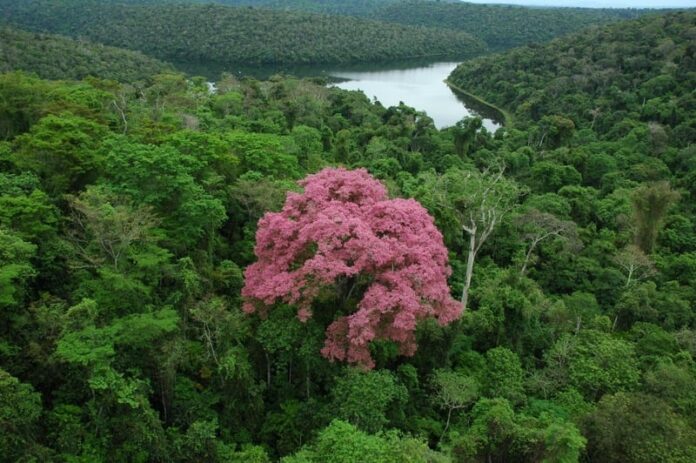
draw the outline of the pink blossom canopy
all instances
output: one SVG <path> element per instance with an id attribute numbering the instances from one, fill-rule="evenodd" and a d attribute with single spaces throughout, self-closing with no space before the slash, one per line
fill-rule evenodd
<path id="1" fill-rule="evenodd" d="M 461 306 L 450 295 L 446 279 L 450 274 L 443 239 L 426 210 L 414 199 L 388 199 L 385 187 L 364 169 L 354 170 L 328 168 L 301 181 L 305 193 L 289 193 L 282 212 L 268 213 L 259 221 L 255 251 L 258 261 L 245 270 L 245 285 L 242 291 L 245 312 L 263 311 L 279 302 L 297 305 L 299 320 L 306 321 L 312 314 L 312 305 L 321 290 L 333 286 L 338 280 L 367 276 L 369 283 L 354 313 L 338 318 L 329 326 L 322 354 L 329 359 L 350 362 L 370 368 L 374 366 L 369 350 L 369 342 L 380 339 L 395 341 L 403 355 L 413 355 L 416 349 L 415 334 L 416 324 L 424 318 L 434 317 L 444 326 L 460 316 Z"/>

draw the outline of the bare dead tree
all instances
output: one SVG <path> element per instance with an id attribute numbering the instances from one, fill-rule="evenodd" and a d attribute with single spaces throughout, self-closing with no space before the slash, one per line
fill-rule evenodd
<path id="1" fill-rule="evenodd" d="M 527 248 L 520 272 L 523 276 L 526 272 L 533 253 L 540 243 L 549 239 L 555 238 L 559 238 L 563 239 L 569 249 L 579 250 L 582 246 L 577 233 L 577 225 L 572 221 L 565 221 L 558 218 L 553 214 L 542 212 L 536 209 L 532 209 L 517 218 L 516 224 L 525 230 L 523 237 L 527 243 Z"/>
<path id="2" fill-rule="evenodd" d="M 625 287 L 629 287 L 634 283 L 641 280 L 649 278 L 657 273 L 654 263 L 651 258 L 647 255 L 636 245 L 628 245 L 614 257 L 613 261 L 624 273 L 626 277 Z"/>
<path id="3" fill-rule="evenodd" d="M 461 228 L 465 241 L 468 241 L 466 270 L 461 299 L 464 312 L 467 308 L 476 257 L 484 244 L 504 218 L 516 205 L 522 191 L 515 182 L 504 178 L 505 166 L 501 163 L 494 163 L 482 172 L 477 170 L 467 171 L 451 171 L 437 178 L 433 186 L 433 195 L 438 208 L 449 211 Z"/>
<path id="4" fill-rule="evenodd" d="M 467 307 L 475 260 L 481 248 L 504 218 L 514 207 L 521 192 L 515 184 L 508 181 L 504 178 L 505 165 L 499 165 L 485 171 L 480 175 L 470 178 L 472 185 L 472 196 L 466 200 L 466 206 L 462 208 L 462 229 L 468 235 L 469 241 L 465 279 L 461 300 L 464 312 Z"/>

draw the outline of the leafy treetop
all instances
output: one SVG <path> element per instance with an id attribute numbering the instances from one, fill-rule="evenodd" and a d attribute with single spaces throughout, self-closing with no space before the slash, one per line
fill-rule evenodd
<path id="1" fill-rule="evenodd" d="M 305 188 L 303 193 L 289 193 L 282 212 L 266 214 L 259 222 L 255 252 L 258 259 L 245 273 L 246 284 L 241 294 L 247 299 L 244 308 L 247 313 L 264 310 L 279 301 L 298 305 L 298 317 L 305 322 L 312 315 L 311 306 L 322 294 L 322 289 L 333 285 L 349 288 L 341 301 L 342 310 L 355 312 L 337 318 L 330 324 L 322 353 L 326 358 L 354 363 L 367 367 L 374 367 L 368 345 L 373 340 L 394 340 L 403 355 L 413 355 L 416 349 L 415 330 L 418 321 L 433 316 L 444 326 L 459 317 L 462 308 L 450 295 L 446 280 L 450 274 L 447 252 L 441 235 L 427 211 L 416 200 L 388 199 L 385 187 L 362 169 L 351 171 L 339 168 L 322 170 L 299 183 Z M 363 298 L 353 308 L 350 296 L 357 287 L 364 287 Z"/>

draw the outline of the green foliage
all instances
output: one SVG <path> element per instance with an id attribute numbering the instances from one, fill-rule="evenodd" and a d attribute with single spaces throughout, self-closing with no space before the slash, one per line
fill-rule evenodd
<path id="1" fill-rule="evenodd" d="M 302 450 L 295 455 L 282 459 L 283 463 L 308 463 L 330 461 L 338 463 L 352 463 L 358 461 L 369 461 L 379 463 L 389 463 L 406 462 L 411 463 L 440 462 L 445 463 L 447 460 L 430 451 L 424 443 L 414 439 L 404 438 L 395 433 L 388 433 L 380 435 L 370 435 L 343 421 L 333 420 L 329 426 L 320 432 L 314 445 Z"/>
<path id="2" fill-rule="evenodd" d="M 347 369 L 344 376 L 340 377 L 333 389 L 333 408 L 335 416 L 348 422 L 369 433 L 379 432 L 388 422 L 387 414 L 391 405 L 404 399 L 406 392 L 403 386 L 398 384 L 391 373 L 379 371 L 370 371 L 364 372 L 357 369 Z"/>
<path id="3" fill-rule="evenodd" d="M 241 133 L 232 133 L 227 136 L 227 141 L 233 152 L 240 159 L 240 168 L 246 172 L 254 172 L 260 174 L 262 178 L 279 179 L 286 178 L 297 179 L 300 175 L 298 161 L 298 156 L 288 154 L 284 145 L 284 139 L 276 135 Z"/>
<path id="4" fill-rule="evenodd" d="M 40 119 L 47 114 L 71 113 L 77 116 L 86 117 L 101 122 L 104 116 L 102 112 L 111 95 L 86 83 L 71 85 L 66 85 L 62 82 L 43 81 L 19 72 L 13 72 L 0 75 L 0 97 L 4 103 L 0 108 L 0 138 L 7 140 L 27 131 Z M 61 122 L 56 122 L 59 127 Z"/>
<path id="5" fill-rule="evenodd" d="M 333 0 L 214 0 L 214 3 L 236 6 L 247 5 L 262 8 L 303 11 L 354 16 L 377 19 L 385 22 L 456 30 L 466 32 L 485 41 L 491 49 L 497 51 L 531 43 L 539 43 L 592 25 L 629 18 L 644 14 L 641 10 L 628 9 L 530 8 L 511 7 L 507 5 L 483 5 L 454 1 L 410 0 L 353 0 L 349 1 Z M 130 3 L 162 3 L 168 0 L 131 0 Z M 189 0 L 188 3 L 205 3 L 209 0 Z"/>
<path id="6" fill-rule="evenodd" d="M 652 185 L 645 185 L 635 191 L 632 197 L 632 202 L 635 219 L 637 225 L 635 235 L 636 244 L 646 253 L 650 253 L 654 248 L 658 233 L 667 212 L 671 205 L 678 200 L 679 194 L 671 189 L 668 183 L 663 181 Z"/>
<path id="7" fill-rule="evenodd" d="M 649 16 L 633 21 L 592 29 L 542 45 L 524 47 L 504 55 L 494 55 L 477 59 L 458 67 L 449 78 L 454 84 L 495 104 L 515 111 L 515 119 L 522 122 L 549 120 L 549 114 L 565 115 L 577 129 L 588 128 L 596 130 L 600 134 L 611 134 L 614 139 L 626 134 L 632 121 L 655 122 L 652 136 L 647 129 L 644 133 L 647 150 L 658 126 L 678 127 L 689 124 L 688 96 L 694 85 L 692 72 L 686 71 L 695 65 L 689 51 L 693 13 L 683 12 L 659 16 Z M 650 84 L 635 92 L 632 77 L 639 74 L 642 82 L 671 81 L 669 91 Z M 649 112 L 642 104 L 651 100 L 660 110 Z"/>
<path id="8" fill-rule="evenodd" d="M 27 172 L 20 175 L 0 173 L 0 225 L 11 229 L 25 239 L 34 241 L 45 237 L 54 230 L 57 220 L 57 212 L 51 203 L 49 196 L 41 190 L 38 179 L 32 174 Z"/>
<path id="9" fill-rule="evenodd" d="M 608 395 L 600 401 L 595 412 L 588 417 L 586 427 L 589 438 L 588 455 L 600 455 L 604 461 L 611 462 L 629 461 L 636 462 L 650 462 L 657 461 L 680 462 L 692 461 L 696 454 L 695 437 L 694 430 L 686 425 L 681 418 L 672 411 L 670 407 L 657 397 L 638 394 L 619 393 L 615 395 Z"/>
<path id="10" fill-rule="evenodd" d="M 4 370 L 0 368 L 0 446 L 3 450 L 2 459 L 6 461 L 19 461 L 31 456 L 33 446 L 37 445 L 33 438 L 42 411 L 40 394 L 34 391 L 32 386 L 21 382 Z"/>
<path id="11" fill-rule="evenodd" d="M 31 33 L 8 27 L 2 26 L 0 30 L 0 40 L 3 44 L 0 54 L 0 72 L 18 70 L 34 73 L 44 79 L 71 79 L 78 80 L 91 76 L 123 82 L 133 82 L 147 79 L 154 75 L 169 69 L 169 65 L 139 53 L 92 43 L 82 40 L 75 40 L 55 35 Z"/>
<path id="12" fill-rule="evenodd" d="M 541 412 L 537 417 L 531 409 L 531 414 L 516 413 L 505 399 L 481 399 L 474 407 L 471 413 L 472 422 L 466 431 L 452 440 L 453 453 L 461 461 L 508 461 L 514 458 L 520 458 L 524 461 L 565 462 L 578 462 L 582 451 L 585 447 L 586 440 L 574 424 L 548 412 Z"/>
<path id="13" fill-rule="evenodd" d="M 613 338 L 607 334 L 591 330 L 584 330 L 579 336 L 573 337 L 567 336 L 560 338 L 547 354 L 547 375 L 562 388 L 569 386 L 575 387 L 589 399 L 596 399 L 606 393 L 611 393 L 633 389 L 637 386 L 640 374 L 638 367 L 634 346 L 626 341 Z"/>
<path id="14" fill-rule="evenodd" d="M 463 2 L 408 0 L 394 2 L 376 10 L 372 16 L 383 21 L 465 31 L 487 43 L 491 50 L 498 51 L 529 44 L 546 42 L 555 37 L 564 35 L 593 25 L 632 17 L 642 13 L 634 10 L 598 10 L 565 8 L 561 9 L 524 8 L 490 5 L 479 5 Z"/>
<path id="15" fill-rule="evenodd" d="M 57 194 L 76 191 L 85 186 L 96 174 L 100 167 L 100 160 L 94 155 L 100 140 L 106 133 L 105 128 L 89 120 L 67 113 L 56 115 L 48 115 L 33 125 L 29 133 L 21 135 L 15 139 L 18 148 L 13 159 L 18 168 L 34 171 L 41 179 L 46 191 L 50 194 Z"/>
<path id="16" fill-rule="evenodd" d="M 122 346 L 132 348 L 143 348 L 160 337 L 177 329 L 178 315 L 172 309 L 163 309 L 157 312 L 137 314 L 114 320 L 107 326 L 99 328 L 89 324 L 83 328 L 66 332 L 58 342 L 56 352 L 58 356 L 68 362 L 83 365 L 98 366 L 109 362 L 116 353 L 115 346 Z M 79 305 L 72 307 L 68 312 L 71 323 L 86 324 L 97 310 L 93 301 L 82 301 Z M 81 323 L 75 321 L 79 317 L 83 318 Z"/>
<path id="17" fill-rule="evenodd" d="M 401 25 L 351 17 L 321 15 L 307 13 L 208 5 L 165 4 L 133 5 L 99 2 L 91 0 L 65 2 L 61 4 L 35 0 L 20 5 L 4 0 L 0 5 L 0 10 L 8 21 L 30 30 L 51 32 L 71 36 L 86 37 L 96 42 L 140 51 L 148 55 L 178 63 L 258 64 L 263 63 L 344 63 L 434 56 L 471 57 L 483 53 L 486 47 L 483 42 L 463 32 Z M 171 34 L 164 32 L 175 30 L 180 33 Z"/>
<path id="18" fill-rule="evenodd" d="M 435 401 L 441 406 L 446 409 L 458 409 L 463 408 L 475 401 L 479 394 L 479 385 L 475 378 L 453 371 L 441 370 L 436 372 L 433 381 L 436 391 Z"/>
<path id="19" fill-rule="evenodd" d="M 24 295 L 23 293 L 28 279 L 34 275 L 35 271 L 30 261 L 36 250 L 35 246 L 8 232 L 0 227 L 0 308 L 6 308 L 14 305 L 21 301 Z"/>
<path id="20" fill-rule="evenodd" d="M 387 108 L 359 93 L 340 90 L 315 79 L 300 80 L 279 75 L 263 82 L 226 75 L 211 94 L 203 79 L 139 68 L 137 83 L 88 79 L 80 82 L 48 81 L 13 71 L 0 76 L 0 461 L 171 462 L 450 462 L 690 462 L 696 460 L 696 358 L 694 187 L 693 13 L 675 13 L 589 30 L 577 36 L 465 63 L 454 75 L 473 91 L 515 113 L 514 125 L 490 135 L 475 118 L 438 131 L 429 117 L 403 105 Z M 416 331 L 418 350 L 412 357 L 400 356 L 390 342 L 373 346 L 379 369 L 367 372 L 326 361 L 320 354 L 325 327 L 337 311 L 334 292 L 353 299 L 367 281 L 345 277 L 317 297 L 314 320 L 301 323 L 293 306 L 278 305 L 262 319 L 242 312 L 244 268 L 252 262 L 257 222 L 268 211 L 280 209 L 297 180 L 327 165 L 365 167 L 386 184 L 392 197 L 415 197 L 430 211 L 449 248 L 453 294 L 471 293 L 464 317 L 448 327 L 422 322 Z M 182 12 L 219 12 L 218 7 L 177 6 L 159 20 L 149 15 L 166 10 L 162 0 L 89 3 L 85 10 L 85 30 L 143 44 L 130 27 L 147 23 L 153 47 L 203 59 L 228 51 L 246 57 L 262 50 L 224 42 L 232 13 L 207 18 L 200 37 L 227 27 L 214 44 L 190 35 L 200 16 L 183 25 Z M 434 3 L 426 22 L 458 9 L 480 12 L 478 28 L 517 16 L 530 25 L 534 18 L 560 18 L 546 30 L 512 31 L 506 40 L 537 40 L 571 26 L 561 16 L 579 24 L 625 13 L 541 10 Z M 353 14 L 362 11 L 421 11 L 412 2 L 306 2 L 303 8 Z M 286 22 L 278 21 L 279 48 L 303 43 L 335 19 L 292 13 L 304 35 L 291 35 Z M 87 4 L 79 0 L 53 3 L 35 14 L 35 22 L 73 28 L 66 13 Z M 255 28 L 262 32 L 281 12 L 234 10 L 241 19 L 258 18 Z M 93 52 L 95 70 L 112 51 L 77 41 L 76 59 Z M 139 61 L 125 56 L 108 67 L 124 81 Z M 63 39 L 32 35 L 25 49 L 36 47 L 69 47 Z M 350 57 L 365 57 L 359 41 L 350 44 Z M 302 49 L 288 60 L 316 56 L 316 50 Z M 476 268 L 467 272 L 472 235 Z M 40 4 L 9 2 L 13 12 Z M 66 69 L 66 77 L 82 77 L 83 69 Z M 120 18 L 115 12 L 137 11 L 144 15 Z M 371 25 L 404 40 L 392 27 Z M 101 10 L 111 15 L 88 23 Z M 350 18 L 335 24 L 367 24 Z M 433 37 L 422 30 L 413 39 Z"/>
<path id="21" fill-rule="evenodd" d="M 497 347 L 486 352 L 486 369 L 483 379 L 483 390 L 486 396 L 493 398 L 498 397 L 504 398 L 513 403 L 523 400 L 524 395 L 523 386 L 523 371 L 518 356 L 513 352 L 508 349 L 501 347 Z"/>
<path id="22" fill-rule="evenodd" d="M 506 443 L 513 439 L 516 431 L 516 426 L 514 422 L 514 411 L 508 402 L 504 399 L 483 399 L 476 403 L 472 412 L 473 421 L 466 434 L 459 439 L 455 439 L 453 452 L 460 459 L 482 459 L 498 448 L 505 449 Z M 495 433 L 488 433 L 491 428 L 495 429 Z"/>
<path id="23" fill-rule="evenodd" d="M 675 364 L 667 360 L 662 360 L 657 364 L 655 368 L 650 370 L 645 373 L 645 388 L 652 395 L 659 397 L 672 407 L 673 410 L 688 419 L 693 428 L 696 421 L 696 408 L 693 407 L 696 402 L 696 379 L 693 375 L 693 366 L 692 362 L 680 362 Z"/>
<path id="24" fill-rule="evenodd" d="M 122 143 L 117 138 L 107 143 L 108 153 L 105 160 L 105 168 L 111 181 L 119 186 L 115 191 L 128 197 L 137 198 L 139 203 L 153 207 L 155 211 L 165 216 L 164 228 L 176 230 L 176 234 L 166 237 L 172 242 L 175 249 L 179 246 L 187 246 L 198 242 L 220 226 L 226 216 L 221 201 L 208 192 L 203 184 L 208 161 L 183 152 L 170 145 L 156 146 L 151 145 Z"/>

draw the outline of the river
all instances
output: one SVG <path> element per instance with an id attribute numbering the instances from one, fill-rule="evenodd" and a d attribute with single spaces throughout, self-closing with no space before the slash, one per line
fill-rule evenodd
<path id="1" fill-rule="evenodd" d="M 465 117 L 476 115 L 482 118 L 484 127 L 490 131 L 494 131 L 502 126 L 501 116 L 494 110 L 450 89 L 444 81 L 458 64 L 457 62 L 441 62 L 431 63 L 420 61 L 406 61 L 379 65 L 373 64 L 365 64 L 350 66 L 336 66 L 324 65 L 289 67 L 246 67 L 236 69 L 234 73 L 240 76 L 250 76 L 263 79 L 275 74 L 280 73 L 302 77 L 325 77 L 337 87 L 348 90 L 360 90 L 369 98 L 374 98 L 386 107 L 397 105 L 401 102 L 418 110 L 426 112 L 432 119 L 438 128 L 452 126 Z M 185 66 L 181 67 L 190 74 L 203 75 L 213 79 L 220 75 L 222 69 L 213 69 L 204 66 L 198 67 Z"/>
<path id="2" fill-rule="evenodd" d="M 355 71 L 337 69 L 329 71 L 329 75 L 346 80 L 333 85 L 343 89 L 363 91 L 368 97 L 377 99 L 384 106 L 396 106 L 401 102 L 426 113 L 431 117 L 438 128 L 453 126 L 464 117 L 476 115 L 482 117 L 484 126 L 491 132 L 502 126 L 496 113 L 465 96 L 454 92 L 444 81 L 459 63 L 453 62 L 440 62 L 408 68 L 389 68 Z"/>

